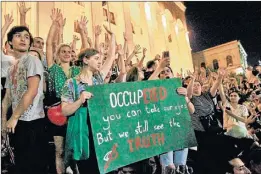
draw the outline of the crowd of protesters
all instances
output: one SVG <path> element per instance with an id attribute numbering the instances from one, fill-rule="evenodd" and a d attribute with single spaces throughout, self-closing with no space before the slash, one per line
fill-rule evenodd
<path id="1" fill-rule="evenodd" d="M 176 91 L 185 98 L 190 115 L 198 146 L 193 149 L 187 148 L 168 152 L 118 169 L 110 173 L 117 174 L 193 174 L 223 174 L 227 173 L 242 174 L 261 174 L 261 150 L 260 146 L 261 136 L 261 88 L 260 84 L 261 66 L 257 65 L 246 69 L 244 74 L 238 75 L 227 72 L 225 68 L 220 68 L 216 71 L 212 71 L 203 66 L 195 69 L 193 73 L 188 71 L 186 76 L 180 74 L 175 76 L 170 66 L 170 57 L 157 55 L 152 61 L 144 62 L 147 50 L 137 45 L 129 53 L 127 36 L 123 33 L 124 41 L 123 46 L 116 41 L 115 34 L 106 26 L 95 26 L 95 39 L 88 38 L 87 23 L 87 18 L 83 16 L 77 23 L 76 32 L 80 34 L 80 39 L 74 35 L 71 45 L 63 43 L 63 28 L 67 26 L 60 9 L 54 9 L 50 12 L 52 21 L 46 42 L 40 37 L 33 37 L 30 32 L 25 20 L 28 9 L 24 3 L 19 3 L 20 20 L 20 26 L 15 26 L 9 30 L 9 26 L 14 22 L 11 14 L 6 14 L 2 31 L 1 59 L 2 67 L 1 89 L 2 99 L 2 143 L 6 144 L 9 139 L 13 148 L 15 164 L 11 171 L 16 174 L 33 174 L 50 173 L 47 152 L 49 140 L 54 141 L 55 173 L 60 174 L 66 173 L 83 174 L 87 173 L 94 174 L 99 173 L 95 154 L 93 141 L 90 124 L 86 103 L 94 96 L 85 90 L 86 86 L 103 84 L 175 78 L 182 78 L 182 86 Z M 51 122 L 47 111 L 56 105 L 54 112 L 58 112 L 68 118 L 66 124 L 58 125 Z M 109 36 L 104 43 L 98 42 L 103 28 Z M 77 138 L 82 137 L 84 146 L 79 149 Z M 79 53 L 76 49 L 76 43 L 81 40 L 82 45 Z M 7 42 L 2 41 L 7 32 Z M 2 159 L 4 159 L 3 149 L 2 147 Z"/>

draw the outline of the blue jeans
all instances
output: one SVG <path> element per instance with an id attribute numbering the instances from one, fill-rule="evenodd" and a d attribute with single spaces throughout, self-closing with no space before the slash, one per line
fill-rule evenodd
<path id="1" fill-rule="evenodd" d="M 160 155 L 160 161 L 163 166 L 167 166 L 173 164 L 175 164 L 175 166 L 182 165 L 186 165 L 187 158 L 188 154 L 188 148 L 187 148 L 180 150 L 172 152 L 174 151 L 171 151 L 164 154 Z"/>

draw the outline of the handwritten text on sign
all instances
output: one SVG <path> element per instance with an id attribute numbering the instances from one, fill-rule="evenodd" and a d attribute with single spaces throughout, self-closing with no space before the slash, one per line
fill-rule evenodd
<path id="1" fill-rule="evenodd" d="M 184 98 L 176 93 L 176 88 L 180 87 L 181 83 L 179 79 L 162 80 L 153 81 L 126 83 L 115 84 L 95 86 L 86 88 L 90 92 L 95 96 L 90 100 L 88 105 L 93 133 L 95 148 L 100 172 L 105 173 L 126 165 L 166 152 L 196 145 L 195 137 L 191 127 L 190 118 Z"/>

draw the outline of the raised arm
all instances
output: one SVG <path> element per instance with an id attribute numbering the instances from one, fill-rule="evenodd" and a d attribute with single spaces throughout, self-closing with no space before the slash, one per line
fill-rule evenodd
<path id="1" fill-rule="evenodd" d="M 163 72 L 164 68 L 170 64 L 170 58 L 164 58 L 160 60 L 159 64 L 153 73 L 148 80 L 155 80 L 159 79 L 158 77 L 162 70 Z"/>
<path id="2" fill-rule="evenodd" d="M 117 48 L 117 52 L 119 56 L 118 58 L 119 60 L 119 67 L 120 71 L 119 75 L 116 79 L 115 82 L 126 82 L 126 75 L 127 73 L 125 64 L 124 60 L 124 56 L 125 56 L 124 50 L 123 50 L 121 45 L 120 44 Z"/>
<path id="3" fill-rule="evenodd" d="M 225 70 L 223 69 L 219 69 L 218 76 L 218 77 L 215 82 L 213 86 L 211 87 L 210 92 L 211 96 L 214 97 L 216 96 L 217 90 L 222 82 L 223 78 L 225 74 Z"/>
<path id="4" fill-rule="evenodd" d="M 145 48 L 143 48 L 143 55 L 141 59 L 138 63 L 138 67 L 143 68 L 144 58 L 145 60 L 146 54 L 147 49 Z"/>
<path id="5" fill-rule="evenodd" d="M 82 46 L 81 48 L 83 49 L 88 48 L 88 42 L 87 38 L 88 36 L 86 35 L 89 35 L 85 32 L 87 32 L 87 25 L 88 21 L 86 16 L 81 16 L 81 17 L 80 21 L 77 21 L 78 26 L 78 30 L 80 31 L 77 31 L 80 35 L 81 36 Z"/>
<path id="6" fill-rule="evenodd" d="M 124 54 L 125 58 L 128 57 L 128 42 L 126 33 L 125 32 L 123 33 L 124 39 L 124 48 L 123 46 Z"/>
<path id="7" fill-rule="evenodd" d="M 25 3 L 26 2 L 20 2 L 18 3 L 17 3 L 20 15 L 20 25 L 25 26 L 27 26 L 26 21 L 26 14 L 31 8 L 32 7 L 26 8 Z"/>
<path id="8" fill-rule="evenodd" d="M 8 29 L 13 22 L 14 20 L 13 21 L 13 16 L 9 14 L 8 14 L 4 15 L 4 17 L 5 21 L 3 27 L 2 26 L 1 37 L 2 35 L 1 42 L 1 50 L 4 44 L 4 41 L 3 40 Z"/>
<path id="9" fill-rule="evenodd" d="M 93 47 L 92 41 L 90 37 L 87 37 L 87 41 L 89 45 L 90 48 L 94 48 Z"/>
<path id="10" fill-rule="evenodd" d="M 76 42 L 80 39 L 75 35 L 73 35 L 73 39 L 72 46 L 71 44 L 72 50 L 74 50 L 76 53 Z"/>
<path id="11" fill-rule="evenodd" d="M 51 20 L 52 18 L 52 24 L 49 31 L 46 43 L 46 56 L 48 68 L 50 68 L 54 63 L 54 58 L 53 45 L 53 41 L 55 37 L 55 34 L 58 30 L 59 26 L 58 21 L 60 20 L 61 16 L 61 10 L 59 9 L 52 9 Z"/>
<path id="12" fill-rule="evenodd" d="M 222 102 L 222 106 L 225 106 L 226 102 L 227 102 L 226 97 L 224 91 L 224 89 L 222 83 L 219 85 L 219 91 Z"/>
<path id="13" fill-rule="evenodd" d="M 58 45 L 62 44 L 63 42 L 63 33 L 64 27 L 66 23 L 66 18 L 63 18 L 63 14 L 58 22 L 59 26 L 58 39 Z"/>
<path id="14" fill-rule="evenodd" d="M 195 72 L 193 74 L 189 71 L 188 70 L 188 74 L 191 78 L 190 82 L 187 88 L 187 96 L 190 100 L 192 98 L 193 94 L 193 89 L 194 83 L 198 75 L 198 71 L 196 69 Z"/>
<path id="15" fill-rule="evenodd" d="M 99 37 L 101 33 L 101 26 L 97 25 L 95 28 L 95 49 L 98 50 L 99 50 L 100 46 L 99 41 Z"/>
<path id="16" fill-rule="evenodd" d="M 141 53 L 141 49 L 140 45 L 135 45 L 133 52 L 132 51 L 131 56 L 130 54 L 126 61 L 126 65 L 129 65 L 132 58 L 138 54 Z"/>
<path id="17" fill-rule="evenodd" d="M 195 110 L 194 106 L 190 100 L 187 96 L 187 89 L 182 87 L 181 87 L 177 89 L 177 93 L 180 95 L 181 95 L 185 96 L 185 100 L 190 114 L 192 114 L 196 111 Z"/>
<path id="18" fill-rule="evenodd" d="M 106 61 L 104 63 L 100 71 L 104 76 L 104 79 L 105 77 L 108 73 L 112 65 L 114 60 L 115 60 L 116 42 L 116 39 L 114 34 L 104 25 L 105 30 L 111 35 L 111 38 L 108 52 Z"/>

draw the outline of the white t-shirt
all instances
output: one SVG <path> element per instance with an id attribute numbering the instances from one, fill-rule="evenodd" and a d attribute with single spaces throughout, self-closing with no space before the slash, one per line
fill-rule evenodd
<path id="1" fill-rule="evenodd" d="M 37 58 L 28 54 L 27 54 L 20 58 L 18 63 L 17 64 L 12 66 L 8 71 L 8 75 L 6 79 L 6 82 L 5 87 L 11 90 L 11 95 L 13 112 L 17 107 L 19 103 L 20 103 L 24 93 L 28 90 L 28 84 L 27 82 L 29 77 L 35 76 L 38 75 L 41 79 L 39 84 L 38 91 L 38 92 L 32 103 L 21 116 L 18 120 L 29 121 L 35 120 L 37 119 L 44 118 L 45 114 L 43 108 L 43 97 L 44 99 L 43 90 L 43 66 L 40 60 Z"/>
<path id="2" fill-rule="evenodd" d="M 5 55 L 1 50 L 1 77 L 5 77 L 7 76 L 7 72 L 10 66 L 11 66 L 14 64 L 15 58 L 13 56 Z"/>
<path id="3" fill-rule="evenodd" d="M 240 127 L 245 128 L 246 128 L 245 123 L 242 122 L 229 115 L 225 112 L 224 113 L 223 127 L 227 129 L 228 132 L 234 125 L 242 126 Z M 234 114 L 245 119 L 246 118 L 247 118 L 249 114 L 248 113 L 247 107 L 243 105 L 239 105 L 238 103 L 238 107 L 235 109 L 233 108 L 229 102 L 227 102 L 226 105 L 226 107 L 230 107 L 233 114 Z"/>

